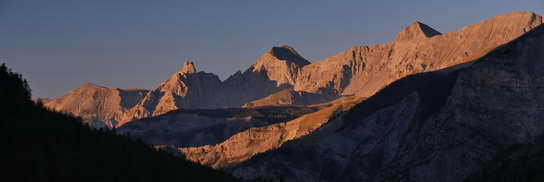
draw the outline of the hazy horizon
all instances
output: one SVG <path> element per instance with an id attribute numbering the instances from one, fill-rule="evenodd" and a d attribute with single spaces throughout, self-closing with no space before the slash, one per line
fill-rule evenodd
<path id="1" fill-rule="evenodd" d="M 0 30 L 0 60 L 30 81 L 34 97 L 58 97 L 86 82 L 90 82 L 110 87 L 151 89 L 179 69 L 186 60 L 193 60 L 199 70 L 214 73 L 224 79 L 237 71 L 246 69 L 265 51 L 273 46 L 289 45 L 296 49 L 301 55 L 314 62 L 336 54 L 353 46 L 385 43 L 394 39 L 396 34 L 411 22 L 420 21 L 441 32 L 446 33 L 500 14 L 521 11 L 530 11 L 544 15 L 544 2 L 539 0 L 501 1 L 484 0 L 476 2 L 468 1 L 440 2 L 425 0 L 406 2 L 397 2 L 389 0 L 377 2 L 353 1 L 269 1 L 263 2 L 249 1 L 225 2 L 175 1 L 147 4 L 142 1 L 120 1 L 116 3 L 108 1 L 83 1 L 77 2 L 62 0 L 51 2 L 6 0 L 0 2 L 0 22 L 4 23 L 4 28 Z"/>

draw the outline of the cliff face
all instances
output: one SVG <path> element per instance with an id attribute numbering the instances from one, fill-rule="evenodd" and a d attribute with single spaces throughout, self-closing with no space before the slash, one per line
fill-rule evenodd
<path id="1" fill-rule="evenodd" d="M 45 102 L 45 106 L 54 110 L 71 113 L 84 119 L 88 123 L 96 127 L 113 127 L 117 125 L 120 120 L 122 120 L 124 113 L 137 104 L 139 100 L 141 100 L 148 91 L 139 89 L 126 89 L 108 88 L 89 83 L 81 85 L 81 87 L 74 90 L 59 98 L 49 100 Z"/>
<path id="2" fill-rule="evenodd" d="M 187 63 L 183 69 L 135 102 L 118 98 L 111 89 L 89 86 L 66 97 L 46 104 L 87 117 L 111 120 L 111 126 L 138 118 L 152 117 L 124 125 L 121 129 L 156 145 L 173 145 L 176 151 L 184 155 L 190 160 L 217 168 L 222 168 L 239 177 L 253 179 L 260 177 L 291 181 L 461 181 L 484 166 L 508 146 L 532 143 L 543 136 L 544 124 L 540 120 L 544 115 L 543 103 L 544 67 L 544 30 L 542 18 L 532 13 L 513 13 L 495 17 L 450 33 L 442 34 L 420 22 L 413 23 L 399 33 L 395 41 L 382 45 L 354 47 L 335 56 L 310 64 L 290 47 L 275 47 L 264 53 L 258 61 L 243 73 L 239 72 L 222 82 L 215 75 L 197 71 L 192 63 Z M 255 106 L 277 105 L 312 104 L 321 97 L 325 101 L 353 94 L 319 106 L 320 110 L 315 112 L 302 112 L 280 119 L 268 121 L 248 115 L 241 117 L 233 113 L 256 113 Z M 192 110 L 184 111 L 180 108 L 205 108 L 239 106 L 245 103 L 248 108 L 235 111 L 224 109 L 198 111 Z M 289 111 L 283 110 L 264 113 L 265 118 Z M 67 98 L 94 98 L 81 103 Z M 218 111 L 220 116 L 211 116 Z"/>
<path id="3" fill-rule="evenodd" d="M 260 57 L 254 65 L 250 68 L 252 72 L 265 72 L 269 80 L 275 81 L 278 87 L 285 84 L 290 85 L 294 85 L 297 75 L 300 69 L 300 68 L 311 63 L 301 56 L 292 48 L 288 46 L 281 46 L 279 47 L 274 47 L 270 49 Z"/>
<path id="4" fill-rule="evenodd" d="M 354 106 L 360 99 L 354 98 L 343 98 L 328 104 L 322 109 L 316 112 L 303 115 L 293 120 L 285 122 L 267 125 L 268 126 L 250 128 L 234 135 L 221 143 L 213 145 L 206 145 L 198 147 L 177 148 L 187 159 L 216 168 L 231 166 L 238 164 L 247 160 L 258 154 L 275 149 L 279 147 L 286 142 L 302 137 L 316 130 L 326 123 L 331 119 L 334 119 L 335 114 L 345 111 Z"/>
<path id="5" fill-rule="evenodd" d="M 193 62 L 187 62 L 182 70 L 174 75 L 169 79 L 160 84 L 157 88 L 149 92 L 145 98 L 134 108 L 128 113 L 125 121 L 159 115 L 163 114 L 169 111 L 185 108 L 215 108 L 241 106 L 244 103 L 259 98 L 264 97 L 289 86 L 293 83 L 300 68 L 310 63 L 289 46 L 283 46 L 281 47 L 273 47 L 266 52 L 258 59 L 256 63 L 243 73 L 238 73 L 221 82 L 217 76 L 210 73 L 198 72 Z"/>
<path id="6" fill-rule="evenodd" d="M 261 99 L 255 100 L 244 104 L 242 107 L 250 107 L 273 106 L 282 106 L 295 105 L 304 106 L 325 103 L 336 99 L 339 97 L 336 95 L 330 95 L 324 94 L 310 93 L 302 91 L 295 91 L 291 88 L 288 88 L 268 96 Z"/>
<path id="7" fill-rule="evenodd" d="M 223 104 L 224 107 L 238 107 L 248 102 L 260 99 L 285 89 L 292 87 L 301 68 L 310 63 L 296 52 L 294 49 L 288 46 L 281 46 L 277 47 L 274 47 L 263 53 L 259 59 L 245 71 L 236 73 L 225 80 L 222 85 L 222 89 L 218 94 L 222 98 L 219 102 Z"/>
<path id="8" fill-rule="evenodd" d="M 443 34 L 420 22 L 411 23 L 406 29 L 398 33 L 396 40 L 387 44 L 371 46 L 357 46 L 339 54 L 311 64 L 292 48 L 287 46 L 274 47 L 266 52 L 248 69 L 244 72 L 238 72 L 217 86 L 202 89 L 214 90 L 214 94 L 198 101 L 206 103 L 199 106 L 191 106 L 187 108 L 203 108 L 247 106 L 281 105 L 286 104 L 308 104 L 323 103 L 337 98 L 344 95 L 353 95 L 363 97 L 368 97 L 392 82 L 408 75 L 424 72 L 433 71 L 468 62 L 507 42 L 511 41 L 542 23 L 542 18 L 533 13 L 513 13 L 495 17 L 447 34 Z M 289 88 L 293 90 L 288 93 L 284 90 Z M 278 100 L 273 98 L 283 98 Z"/>
<path id="9" fill-rule="evenodd" d="M 186 108 L 200 108 L 213 107 L 215 102 L 210 97 L 221 87 L 219 77 L 210 73 L 198 72 L 193 62 L 186 62 L 181 70 L 162 83 L 156 88 L 148 93 L 141 101 L 126 114 L 122 122 L 123 124 L 131 120 L 160 115 L 169 111 Z"/>
<path id="10" fill-rule="evenodd" d="M 420 22 L 413 23 L 399 33 L 395 41 L 381 45 L 367 46 L 357 46 L 336 55 L 311 64 L 292 48 L 287 46 L 274 47 L 265 52 L 259 59 L 244 72 L 238 72 L 222 82 L 216 75 L 198 71 L 192 62 L 187 62 L 182 69 L 141 98 L 136 98 L 138 103 L 130 108 L 111 108 L 105 111 L 100 109 L 87 110 L 88 114 L 83 114 L 76 108 L 80 107 L 75 101 L 73 104 L 61 103 L 58 98 L 55 105 L 66 105 L 57 109 L 82 116 L 87 120 L 105 121 L 107 126 L 119 126 L 132 120 L 163 114 L 173 110 L 185 108 L 214 108 L 295 104 L 303 105 L 327 102 L 343 96 L 355 95 L 361 97 L 369 97 L 392 82 L 408 75 L 437 70 L 470 62 L 502 44 L 511 41 L 542 23 L 543 18 L 532 13 L 511 13 L 489 19 L 450 33 L 443 34 Z M 94 102 L 110 102 L 103 100 Z M 105 99 L 104 96 L 96 99 Z M 284 89 L 290 89 L 289 93 Z"/>
<path id="11" fill-rule="evenodd" d="M 544 73 L 538 70 L 544 67 L 544 52 L 544 26 L 540 26 L 514 41 L 499 47 L 481 58 L 461 67 L 448 68 L 440 71 L 409 76 L 393 83 L 340 116 L 338 120 L 332 120 L 316 131 L 302 138 L 283 145 L 280 149 L 266 153 L 229 169 L 234 175 L 246 178 L 265 177 L 278 179 L 283 177 L 287 181 L 441 181 L 448 182 L 461 181 L 473 173 L 477 172 L 500 153 L 504 149 L 513 145 L 530 144 L 541 140 L 544 133 L 544 125 L 540 119 L 544 114 L 543 104 L 544 98 L 541 93 L 544 89 Z"/>
<path id="12" fill-rule="evenodd" d="M 305 107 L 290 106 L 286 107 L 266 107 L 244 108 L 212 109 L 201 109 L 181 110 L 173 111 L 163 115 L 133 121 L 116 129 L 120 133 L 124 134 L 129 133 L 131 137 L 141 139 L 149 145 L 183 147 L 209 145 L 213 145 L 221 142 L 235 134 L 250 128 L 266 126 L 271 124 L 288 121 L 305 114 L 314 112 L 320 109 L 319 107 Z"/>
<path id="13" fill-rule="evenodd" d="M 396 40 L 387 44 L 372 46 L 357 46 L 331 57 L 304 67 L 297 78 L 294 90 L 316 93 L 322 90 L 337 93 L 341 95 L 355 95 L 363 97 L 368 97 L 392 82 L 410 74 L 433 71 L 468 62 L 505 43 L 511 41 L 542 23 L 542 17 L 532 13 L 512 13 L 495 17 L 446 34 L 441 34 L 428 26 L 419 22 L 412 23 L 404 30 L 398 33 Z"/>

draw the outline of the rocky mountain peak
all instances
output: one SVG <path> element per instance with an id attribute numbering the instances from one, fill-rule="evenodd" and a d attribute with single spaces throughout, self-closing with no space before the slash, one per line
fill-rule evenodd
<path id="1" fill-rule="evenodd" d="M 268 62 L 275 61 L 279 60 L 284 61 L 290 64 L 294 64 L 300 67 L 310 64 L 310 62 L 303 57 L 293 48 L 289 46 L 285 45 L 281 46 L 275 46 L 266 51 L 261 57 L 258 61 L 258 63 L 261 62 Z"/>
<path id="2" fill-rule="evenodd" d="M 418 21 L 415 21 L 403 30 L 397 34 L 397 36 L 396 40 L 401 41 L 407 41 L 417 39 L 425 38 L 429 38 L 438 35 L 442 34 L 439 32 L 427 25 Z"/>
<path id="3" fill-rule="evenodd" d="M 193 61 L 186 61 L 183 66 L 182 71 L 181 69 L 180 73 L 185 74 L 189 74 L 198 72 L 196 68 L 196 66 L 195 66 Z"/>
<path id="4" fill-rule="evenodd" d="M 275 46 L 265 51 L 253 65 L 243 72 L 238 72 L 223 82 L 214 74 L 198 71 L 192 61 L 186 61 L 181 69 L 148 93 L 148 91 L 143 99 L 137 99 L 138 104 L 122 117 L 112 114 L 109 120 L 123 122 L 156 115 L 180 108 L 208 108 L 241 106 L 245 103 L 253 103 L 259 105 L 293 103 L 309 103 L 316 100 L 324 101 L 343 95 L 354 95 L 364 97 L 369 97 L 390 83 L 411 74 L 441 69 L 475 60 L 495 48 L 516 38 L 542 23 L 542 17 L 532 13 L 522 12 L 503 15 L 474 24 L 453 32 L 443 34 L 420 22 L 414 22 L 398 34 L 397 41 L 380 45 L 368 46 L 358 46 L 312 64 L 290 46 Z M 97 91 L 116 91 L 90 83 L 81 86 L 88 89 L 77 89 L 87 94 L 72 94 L 73 98 L 91 96 Z M 80 114 L 79 99 L 67 100 L 58 99 L 58 103 L 74 102 L 69 106 L 60 108 L 76 115 Z M 92 114 L 99 116 L 111 113 L 123 113 L 128 107 L 123 106 L 113 112 L 96 109 L 88 110 Z M 292 92 L 279 92 L 287 88 L 293 88 Z M 105 93 L 100 95 L 114 95 Z M 100 98 L 111 99 L 105 96 Z"/>
<path id="5" fill-rule="evenodd" d="M 266 73 L 267 79 L 275 81 L 277 86 L 285 84 L 289 84 L 293 85 L 297 74 L 300 69 L 305 66 L 311 63 L 299 54 L 291 47 L 287 46 L 275 46 L 266 51 L 256 62 L 256 63 L 248 69 L 252 72 L 262 72 Z"/>

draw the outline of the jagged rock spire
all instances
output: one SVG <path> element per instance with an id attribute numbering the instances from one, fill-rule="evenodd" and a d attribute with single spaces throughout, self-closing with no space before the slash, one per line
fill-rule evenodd
<path id="1" fill-rule="evenodd" d="M 196 68 L 196 67 L 192 61 L 186 61 L 184 64 L 183 69 L 182 67 L 181 73 L 185 74 L 189 74 L 198 72 Z"/>
<path id="2" fill-rule="evenodd" d="M 438 35 L 442 34 L 429 26 L 418 21 L 412 23 L 406 28 L 402 31 L 397 34 L 397 36 L 396 40 L 399 41 L 404 41 L 418 39 L 425 38 L 429 38 Z"/>

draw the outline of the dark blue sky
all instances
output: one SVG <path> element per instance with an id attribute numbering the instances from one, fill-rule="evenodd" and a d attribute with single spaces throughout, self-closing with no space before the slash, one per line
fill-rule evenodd
<path id="1" fill-rule="evenodd" d="M 110 87 L 131 88 L 152 88 L 180 68 L 182 61 L 193 60 L 200 70 L 216 73 L 223 79 L 238 70 L 244 70 L 256 60 L 262 52 L 274 45 L 290 45 L 311 61 L 317 61 L 356 45 L 376 44 L 391 41 L 402 28 L 413 21 L 419 20 L 444 33 L 504 13 L 516 11 L 532 11 L 542 15 L 544 11 L 544 1 L 540 0 L 393 0 L 253 0 L 160 0 L 154 1 L 118 0 L 0 0 L 0 62 L 5 62 L 16 71 L 22 73 L 30 82 L 35 97 L 57 97 L 85 82 L 92 82 Z"/>

